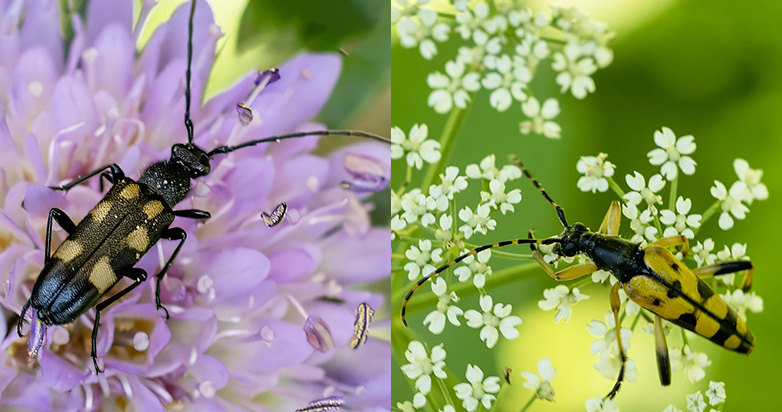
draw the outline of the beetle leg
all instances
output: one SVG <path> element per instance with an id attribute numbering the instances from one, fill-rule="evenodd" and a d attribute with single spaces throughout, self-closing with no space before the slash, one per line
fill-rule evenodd
<path id="1" fill-rule="evenodd" d="M 52 208 L 49 213 L 45 239 L 45 263 L 51 258 L 51 244 L 52 222 L 54 220 L 70 235 L 75 231 L 75 225 L 71 219 L 61 210 L 57 208 Z"/>
<path id="2" fill-rule="evenodd" d="M 666 237 L 659 239 L 651 244 L 650 246 L 659 246 L 667 248 L 676 246 L 683 245 L 682 249 L 682 253 L 686 255 L 689 251 L 689 241 L 685 235 L 681 235 Z"/>
<path id="3" fill-rule="evenodd" d="M 668 386 L 671 382 L 671 369 L 669 353 L 666 339 L 662 323 L 662 319 L 658 316 L 655 316 L 654 322 L 655 338 L 655 343 L 657 363 L 660 381 L 663 386 Z"/>
<path id="4" fill-rule="evenodd" d="M 712 276 L 716 276 L 738 272 L 747 270 L 742 286 L 742 290 L 746 292 L 750 289 L 753 281 L 754 266 L 751 261 L 735 261 L 733 262 L 727 262 L 706 266 L 700 268 L 692 269 L 691 272 L 700 278 L 704 278 Z"/>
<path id="5" fill-rule="evenodd" d="M 621 303 L 620 297 L 618 292 L 621 285 L 618 281 L 612 288 L 610 294 L 610 299 L 611 307 L 614 317 L 615 323 L 616 339 L 620 355 L 621 365 L 617 381 L 612 389 L 606 397 L 612 400 L 620 388 L 624 378 L 625 370 L 625 366 L 627 358 L 622 344 L 621 333 L 621 327 L 619 315 Z"/>
<path id="6" fill-rule="evenodd" d="M 22 328 L 24 324 L 25 316 L 26 313 L 30 305 L 30 301 L 29 298 L 23 306 L 17 322 L 17 332 L 19 337 L 23 336 L 22 332 Z"/>
<path id="7" fill-rule="evenodd" d="M 193 209 L 189 209 L 185 210 L 176 210 L 172 212 L 175 216 L 193 219 L 208 219 L 212 216 L 209 212 L 201 210 Z"/>
<path id="8" fill-rule="evenodd" d="M 155 295 L 156 299 L 156 305 L 157 309 L 164 309 L 167 320 L 170 316 L 166 308 L 162 306 L 160 301 L 161 281 L 175 259 L 184 243 L 187 237 L 186 232 L 180 228 L 169 228 L 162 231 L 161 238 L 172 240 L 178 240 L 180 241 L 169 259 L 161 270 L 161 271 L 156 274 L 156 291 Z"/>
<path id="9" fill-rule="evenodd" d="M 542 257 L 535 244 L 530 244 L 532 255 L 535 260 L 546 272 L 549 276 L 558 281 L 570 280 L 590 274 L 598 270 L 597 266 L 593 263 L 577 264 L 556 272 L 551 267 Z M 534 239 L 533 229 L 528 232 L 528 236 L 530 239 Z"/>
<path id="10" fill-rule="evenodd" d="M 97 358 L 97 335 L 99 327 L 100 317 L 101 311 L 124 296 L 135 288 L 140 284 L 147 279 L 147 272 L 139 268 L 131 268 L 129 273 L 124 276 L 134 279 L 134 283 L 105 300 L 97 304 L 91 340 L 91 355 L 97 375 L 104 371 L 99 368 Z"/>
<path id="11" fill-rule="evenodd" d="M 618 236 L 621 220 L 621 207 L 619 201 L 612 201 L 612 202 L 599 228 L 598 233 L 602 234 L 606 234 L 612 236 Z"/>
<path id="12" fill-rule="evenodd" d="M 117 164 L 110 164 L 97 169 L 82 177 L 76 179 L 62 186 L 50 186 L 51 189 L 56 190 L 68 191 L 73 187 L 87 180 L 88 179 L 105 171 L 111 175 L 110 180 L 112 183 L 120 180 L 124 178 L 124 173 L 121 169 Z M 102 181 L 101 184 L 102 187 Z"/>

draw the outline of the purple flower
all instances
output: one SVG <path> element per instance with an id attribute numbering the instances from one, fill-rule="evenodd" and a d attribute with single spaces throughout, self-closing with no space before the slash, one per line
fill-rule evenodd
<path id="1" fill-rule="evenodd" d="M 311 137 L 250 148 L 213 157 L 211 174 L 199 179 L 178 209 L 196 208 L 211 211 L 212 218 L 202 223 L 178 218 L 172 226 L 187 230 L 188 239 L 162 284 L 161 297 L 171 316 L 167 322 L 154 307 L 154 281 L 150 280 L 102 312 L 97 349 L 106 374 L 94 375 L 89 346 L 94 310 L 70 325 L 48 327 L 45 341 L 33 338 L 34 345 L 41 344 L 36 363 L 26 356 L 29 334 L 20 340 L 13 327 L 0 344 L 0 408 L 70 411 L 125 405 L 134 410 L 294 410 L 313 401 L 333 396 L 344 398 L 343 410 L 387 410 L 390 406 L 390 346 L 372 338 L 356 352 L 349 348 L 356 306 L 363 301 L 376 308 L 382 306 L 385 297 L 361 289 L 365 284 L 387 279 L 390 271 L 389 229 L 370 227 L 366 194 L 343 190 L 339 184 L 356 177 L 343 166 L 347 154 L 390 164 L 389 146 L 364 140 L 323 157 L 311 154 L 319 139 Z M 75 13 L 70 19 L 74 35 L 67 45 L 60 31 L 60 13 L 55 0 L 0 2 L 0 104 L 5 109 L 0 120 L 0 302 L 5 308 L 2 329 L 8 331 L 44 264 L 43 240 L 49 208 L 59 207 L 77 222 L 102 198 L 96 178 L 65 193 L 47 189 L 114 161 L 134 180 L 148 164 L 168 157 L 172 145 L 187 140 L 183 124 L 188 6 L 178 8 L 169 22 L 158 27 L 141 53 L 135 53 L 139 32 L 154 2 L 144 1 L 137 26 L 133 27 L 132 1 L 90 0 L 85 22 Z M 278 73 L 248 73 L 229 89 L 200 105 L 220 32 L 206 3 L 199 0 L 195 15 L 192 113 L 196 144 L 206 150 L 271 135 L 324 128 L 309 122 L 328 99 L 341 70 L 341 58 L 331 54 L 302 54 L 281 66 Z M 309 316 L 317 317 L 329 331 L 334 350 L 315 351 L 303 329 Z M 176 243 L 162 240 L 136 265 L 153 275 L 172 252 Z M 285 201 L 288 214 L 279 225 L 269 228 L 258 216 Z M 245 126 L 235 110 L 239 102 L 249 107 L 252 118 Z M 53 245 L 60 243 L 66 234 L 55 225 Z"/>

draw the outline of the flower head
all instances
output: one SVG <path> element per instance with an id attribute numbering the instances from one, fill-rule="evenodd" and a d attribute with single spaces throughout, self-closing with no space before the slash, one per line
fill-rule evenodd
<path id="1" fill-rule="evenodd" d="M 463 310 L 454 305 L 460 301 L 455 292 L 448 293 L 446 280 L 438 278 L 432 282 L 432 291 L 438 298 L 438 302 L 434 311 L 430 312 L 423 321 L 424 325 L 428 325 L 429 330 L 434 334 L 439 334 L 443 332 L 445 325 L 446 317 L 449 322 L 455 326 L 461 326 L 458 316 L 463 315 Z"/>
<path id="2" fill-rule="evenodd" d="M 754 200 L 766 200 L 768 197 L 768 190 L 765 185 L 760 181 L 763 175 L 763 171 L 759 169 L 754 169 L 750 168 L 748 162 L 743 159 L 734 159 L 734 169 L 739 179 L 744 185 L 746 189 L 741 199 L 751 205 Z"/>
<path id="3" fill-rule="evenodd" d="M 392 142 L 391 155 L 392 159 L 400 158 L 406 153 L 406 158 L 408 165 L 417 169 L 422 169 L 424 160 L 428 163 L 436 163 L 440 158 L 440 143 L 431 139 L 427 139 L 428 133 L 428 128 L 426 124 L 417 124 L 412 127 L 407 137 L 399 127 L 392 128 L 391 138 Z"/>
<path id="4" fill-rule="evenodd" d="M 709 400 L 709 404 L 713 406 L 720 404 L 725 402 L 726 398 L 725 383 L 721 382 L 709 381 L 709 388 L 706 392 L 706 395 Z"/>
<path id="5" fill-rule="evenodd" d="M 578 287 L 573 288 L 571 292 L 566 285 L 559 285 L 554 288 L 544 290 L 544 296 L 545 300 L 538 301 L 538 306 L 542 309 L 547 311 L 556 308 L 557 312 L 554 319 L 558 324 L 561 319 L 568 321 L 572 312 L 571 305 L 590 297 L 581 293 Z"/>
<path id="6" fill-rule="evenodd" d="M 739 220 L 743 220 L 749 210 L 747 206 L 742 203 L 742 199 L 746 196 L 746 185 L 740 181 L 734 182 L 729 192 L 721 182 L 715 180 L 715 186 L 710 189 L 711 195 L 721 202 L 720 207 L 722 211 L 719 220 L 719 225 L 724 231 L 732 228 L 734 223 L 731 215 Z"/>
<path id="7" fill-rule="evenodd" d="M 690 199 L 685 199 L 680 195 L 676 202 L 676 212 L 667 209 L 660 212 L 660 222 L 668 226 L 663 233 L 663 237 L 683 235 L 689 239 L 693 239 L 695 235 L 692 229 L 700 228 L 701 214 L 692 214 L 688 215 L 692 207 L 692 203 Z"/>
<path id="8" fill-rule="evenodd" d="M 461 383 L 454 386 L 454 390 L 458 398 L 462 400 L 462 405 L 468 412 L 472 412 L 476 410 L 481 403 L 485 409 L 490 409 L 496 398 L 495 394 L 499 392 L 500 388 L 500 378 L 495 376 L 491 376 L 484 379 L 483 371 L 477 366 L 468 363 L 466 375 L 468 383 Z"/>
<path id="9" fill-rule="evenodd" d="M 522 134 L 529 134 L 531 131 L 549 138 L 560 138 L 561 128 L 553 119 L 559 115 L 560 111 L 559 104 L 557 100 L 553 98 L 547 98 L 542 106 L 535 97 L 530 97 L 526 102 L 522 103 L 522 111 L 530 120 L 521 122 L 519 127 Z"/>
<path id="10" fill-rule="evenodd" d="M 535 392 L 538 398 L 550 401 L 554 401 L 555 392 L 550 382 L 555 378 L 557 374 L 556 369 L 554 369 L 549 358 L 545 357 L 538 361 L 538 374 L 531 372 L 520 372 L 526 381 L 523 386 Z"/>
<path id="11" fill-rule="evenodd" d="M 439 248 L 432 250 L 432 241 L 428 240 L 419 240 L 418 246 L 413 245 L 405 252 L 405 256 L 410 260 L 404 268 L 408 273 L 409 280 L 415 280 L 422 274 L 425 276 L 435 271 L 435 267 L 429 262 L 438 262 L 442 261 L 441 253 L 443 249 Z"/>
<path id="12" fill-rule="evenodd" d="M 405 353 L 405 356 L 409 363 L 401 367 L 402 370 L 409 379 L 415 380 L 415 387 L 418 392 L 424 395 L 428 394 L 431 390 L 431 375 L 433 374 L 437 377 L 443 379 L 447 376 L 444 370 L 446 354 L 442 344 L 433 347 L 431 353 L 431 358 L 422 343 L 418 341 L 411 341 Z"/>
<path id="13" fill-rule="evenodd" d="M 685 346 L 682 350 L 671 351 L 670 355 L 671 361 L 671 367 L 673 371 L 684 370 L 685 377 L 692 383 L 698 382 L 705 377 L 705 373 L 704 368 L 710 366 L 711 362 L 705 353 L 692 351 L 689 346 Z"/>
<path id="14" fill-rule="evenodd" d="M 470 97 L 469 93 L 479 90 L 480 86 L 478 73 L 469 72 L 463 61 L 448 61 L 445 67 L 446 75 L 439 72 L 431 73 L 427 78 L 427 83 L 433 90 L 428 98 L 428 105 L 434 109 L 437 113 L 447 113 L 455 106 L 461 108 L 466 108 Z"/>
<path id="15" fill-rule="evenodd" d="M 467 321 L 467 325 L 472 328 L 481 328 L 480 335 L 481 340 L 485 341 L 488 348 L 494 347 L 497 343 L 499 334 L 498 329 L 506 339 L 512 340 L 518 337 L 519 333 L 515 327 L 523 322 L 518 316 L 511 316 L 512 305 L 504 305 L 500 303 L 494 305 L 491 296 L 485 295 L 480 298 L 480 306 L 483 312 L 482 314 L 472 309 L 465 312 L 464 316 Z"/>
<path id="16" fill-rule="evenodd" d="M 661 131 L 656 131 L 654 135 L 654 140 L 659 148 L 653 150 L 648 153 L 649 160 L 652 165 L 661 165 L 661 174 L 671 181 L 676 177 L 679 169 L 686 175 L 694 175 L 696 162 L 689 156 L 697 149 L 692 135 L 683 136 L 677 139 L 672 130 L 664 126 Z"/>
<path id="17" fill-rule="evenodd" d="M 577 163 L 576 167 L 578 172 L 584 175 L 578 180 L 577 185 L 580 190 L 585 192 L 590 191 L 593 193 L 598 192 L 606 192 L 609 187 L 606 177 L 613 177 L 615 166 L 610 162 L 605 160 L 608 155 L 602 152 L 597 156 L 582 156 Z"/>

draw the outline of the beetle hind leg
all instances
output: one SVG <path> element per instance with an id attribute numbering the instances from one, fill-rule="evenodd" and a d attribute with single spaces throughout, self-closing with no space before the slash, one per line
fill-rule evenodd
<path id="1" fill-rule="evenodd" d="M 616 339 L 621 362 L 620 370 L 615 384 L 611 390 L 606 396 L 607 399 L 613 399 L 616 394 L 619 390 L 624 379 L 625 371 L 625 366 L 627 361 L 627 357 L 624 350 L 621 337 L 621 325 L 619 315 L 621 304 L 619 293 L 618 293 L 621 283 L 617 282 L 611 289 L 610 298 L 611 307 L 615 321 Z"/>
<path id="2" fill-rule="evenodd" d="M 163 278 L 181 249 L 187 237 L 186 232 L 180 228 L 170 228 L 163 231 L 161 238 L 172 240 L 179 240 L 179 243 L 161 271 L 156 274 L 156 290 L 155 294 L 156 300 L 156 305 L 157 309 L 163 309 L 167 319 L 170 317 L 167 309 L 162 305 L 160 300 L 161 282 Z"/>
<path id="3" fill-rule="evenodd" d="M 124 275 L 134 280 L 134 283 L 123 289 L 109 298 L 99 303 L 96 307 L 95 318 L 91 338 L 91 355 L 95 369 L 97 375 L 104 371 L 99 367 L 97 355 L 97 335 L 99 327 L 101 311 L 124 296 L 135 288 L 140 284 L 147 279 L 147 272 L 139 268 L 132 268 L 129 274 Z"/>
<path id="4" fill-rule="evenodd" d="M 658 316 L 655 316 L 654 323 L 655 345 L 657 363 L 660 381 L 663 386 L 668 386 L 671 382 L 671 371 L 670 358 L 665 334 L 662 323 L 662 319 Z"/>
<path id="5" fill-rule="evenodd" d="M 742 271 L 746 271 L 742 285 L 742 289 L 744 292 L 748 291 L 751 287 L 753 279 L 754 267 L 751 261 L 736 261 L 732 262 L 726 262 L 702 267 L 690 270 L 694 274 L 700 278 L 704 278 L 708 277 L 734 273 Z"/>

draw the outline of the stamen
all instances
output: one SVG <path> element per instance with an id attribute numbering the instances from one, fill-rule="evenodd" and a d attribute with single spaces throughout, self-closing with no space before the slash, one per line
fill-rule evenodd
<path id="1" fill-rule="evenodd" d="M 340 408 L 344 402 L 342 397 L 338 396 L 332 396 L 330 397 L 313 401 L 308 404 L 305 408 L 297 409 L 296 412 L 321 412 L 331 410 L 335 410 Z"/>
<path id="2" fill-rule="evenodd" d="M 340 184 L 342 188 L 357 192 L 379 191 L 385 188 L 388 183 L 389 168 L 387 164 L 374 157 L 349 153 L 345 155 L 343 163 L 345 169 L 351 177 L 351 181 L 344 181 Z"/>
<path id="3" fill-rule="evenodd" d="M 326 352 L 334 348 L 334 342 L 327 324 L 319 317 L 315 315 L 312 315 L 306 320 L 303 328 L 306 334 L 308 343 L 320 352 Z"/>
<path id="4" fill-rule="evenodd" d="M 262 218 L 267 227 L 272 227 L 278 225 L 284 218 L 286 214 L 287 209 L 287 205 L 285 202 L 281 202 L 280 204 L 276 206 L 274 210 L 269 214 L 262 212 L 261 215 Z"/>
<path id="5" fill-rule="evenodd" d="M 37 315 L 37 312 L 34 308 L 31 312 L 31 335 L 28 341 L 28 356 L 31 358 L 37 358 L 39 350 L 42 348 L 45 343 L 47 331 L 47 327 L 40 319 Z"/>

